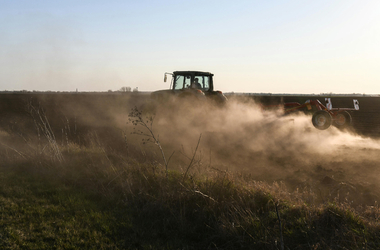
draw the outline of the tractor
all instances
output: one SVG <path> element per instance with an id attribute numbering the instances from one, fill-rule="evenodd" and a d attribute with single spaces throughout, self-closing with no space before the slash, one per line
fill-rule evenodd
<path id="1" fill-rule="evenodd" d="M 174 100 L 181 99 L 187 99 L 194 100 L 200 102 L 210 100 L 218 105 L 226 104 L 227 100 L 224 94 L 220 91 L 214 91 L 213 87 L 213 74 L 209 72 L 193 71 L 175 71 L 172 73 L 164 73 L 164 82 L 167 82 L 167 75 L 171 75 L 172 77 L 170 88 L 166 90 L 162 90 L 156 91 L 150 94 L 153 100 L 160 101 L 166 101 L 170 99 Z"/>

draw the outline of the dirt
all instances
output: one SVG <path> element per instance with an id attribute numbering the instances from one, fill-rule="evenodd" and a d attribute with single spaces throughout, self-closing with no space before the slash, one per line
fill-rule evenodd
<path id="1" fill-rule="evenodd" d="M 354 97 L 360 102 L 360 110 L 352 112 L 353 126 L 351 130 L 342 131 L 332 127 L 322 132 L 312 127 L 310 115 L 298 114 L 284 117 L 274 112 L 262 112 L 259 105 L 252 100 L 257 97 L 242 97 L 230 96 L 230 102 L 226 108 L 205 108 L 194 110 L 187 108 L 178 109 L 164 108 L 159 109 L 154 119 L 153 132 L 158 135 L 167 156 L 173 153 L 169 166 L 174 169 L 185 170 L 196 150 L 192 172 L 211 169 L 242 176 L 248 180 L 283 183 L 289 192 L 308 190 L 316 193 L 317 202 L 335 201 L 346 202 L 354 206 L 368 205 L 376 207 L 380 197 L 380 188 L 379 184 L 380 170 L 379 164 L 380 160 L 380 98 L 372 97 Z M 143 136 L 131 135 L 133 127 L 128 121 L 128 114 L 133 106 L 143 109 L 147 102 L 147 94 L 129 93 L 125 94 L 117 93 L 53 93 L 51 94 L 1 94 L 0 99 L 0 139 L 3 146 L 12 144 L 4 135 L 11 135 L 20 138 L 19 142 L 32 140 L 38 134 L 35 125 L 38 116 L 31 111 L 31 107 L 43 111 L 48 120 L 58 142 L 63 145 L 67 140 L 84 145 L 89 144 L 89 134 L 95 135 L 100 144 L 122 154 L 138 156 L 141 161 L 154 159 L 160 161 L 160 154 L 153 144 L 146 145 L 142 143 Z M 333 107 L 352 107 L 352 97 L 332 97 Z M 285 96 L 281 99 L 286 102 L 297 101 L 301 103 L 310 98 L 306 96 Z"/>

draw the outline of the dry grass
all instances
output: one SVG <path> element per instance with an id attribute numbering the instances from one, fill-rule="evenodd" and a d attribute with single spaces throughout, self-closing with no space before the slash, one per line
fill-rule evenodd
<path id="1" fill-rule="evenodd" d="M 160 152 L 154 145 L 141 146 L 141 137 L 130 137 L 127 131 L 116 130 L 104 135 L 94 128 L 86 133 L 64 136 L 62 140 L 52 136 L 41 136 L 36 129 L 29 133 L 21 134 L 11 130 L 0 132 L 0 176 L 2 180 L 0 188 L 0 226 L 1 247 L 5 249 L 67 249 L 71 248 L 136 249 L 281 249 L 282 242 L 285 249 L 376 249 L 380 247 L 379 207 L 375 205 L 356 205 L 334 193 L 311 186 L 301 185 L 297 188 L 291 187 L 281 180 L 273 182 L 263 181 L 238 171 L 225 169 L 208 157 L 207 151 L 198 150 L 197 140 L 193 141 L 192 149 L 175 149 L 185 155 L 182 161 L 163 162 L 161 152 L 172 152 L 163 145 Z M 49 117 L 44 113 L 43 124 L 49 122 Z M 52 126 L 49 131 L 60 131 Z M 36 128 L 42 128 L 37 122 Z"/>

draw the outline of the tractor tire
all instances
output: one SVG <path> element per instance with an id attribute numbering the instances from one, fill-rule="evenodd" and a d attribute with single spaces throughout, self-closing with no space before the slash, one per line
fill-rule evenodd
<path id="1" fill-rule="evenodd" d="M 220 104 L 222 106 L 227 105 L 225 104 L 229 101 L 228 100 L 226 96 L 222 94 L 218 94 L 217 96 L 217 100 L 216 98 L 218 104 Z"/>
<path id="2" fill-rule="evenodd" d="M 346 111 L 342 111 L 344 112 L 338 112 L 334 117 L 333 121 L 333 125 L 341 129 L 346 128 L 350 126 L 351 126 L 352 122 L 352 118 L 350 114 Z"/>
<path id="3" fill-rule="evenodd" d="M 225 107 L 226 104 L 227 106 L 228 99 L 222 94 L 212 94 L 207 96 L 208 102 L 210 104 L 215 107 Z"/>
<path id="4" fill-rule="evenodd" d="M 332 123 L 332 118 L 330 114 L 326 111 L 322 110 L 318 110 L 320 111 L 315 112 L 312 117 L 312 122 L 314 127 L 320 130 L 324 130 L 328 128 L 329 128 Z"/>
<path id="5" fill-rule="evenodd" d="M 177 101 L 179 106 L 190 106 L 196 108 L 202 107 L 206 101 L 206 98 L 204 94 L 200 94 L 192 92 L 184 92 L 179 95 L 176 101 Z"/>

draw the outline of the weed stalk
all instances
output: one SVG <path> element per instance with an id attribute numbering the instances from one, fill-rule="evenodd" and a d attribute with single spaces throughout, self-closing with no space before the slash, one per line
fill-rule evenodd
<path id="1" fill-rule="evenodd" d="M 148 116 L 144 119 L 141 111 L 138 110 L 136 106 L 131 110 L 131 111 L 128 116 L 130 121 L 135 127 L 140 126 L 141 126 L 147 130 L 147 132 L 143 132 L 142 130 L 138 130 L 131 133 L 143 136 L 147 138 L 142 140 L 144 145 L 147 141 L 148 142 L 155 144 L 159 149 L 164 162 L 165 167 L 166 177 L 168 174 L 168 164 L 170 160 L 174 153 L 174 151 L 172 154 L 169 158 L 169 160 L 167 160 L 163 149 L 159 140 L 159 135 L 156 136 L 154 132 L 153 133 L 153 128 L 154 116 Z"/>

